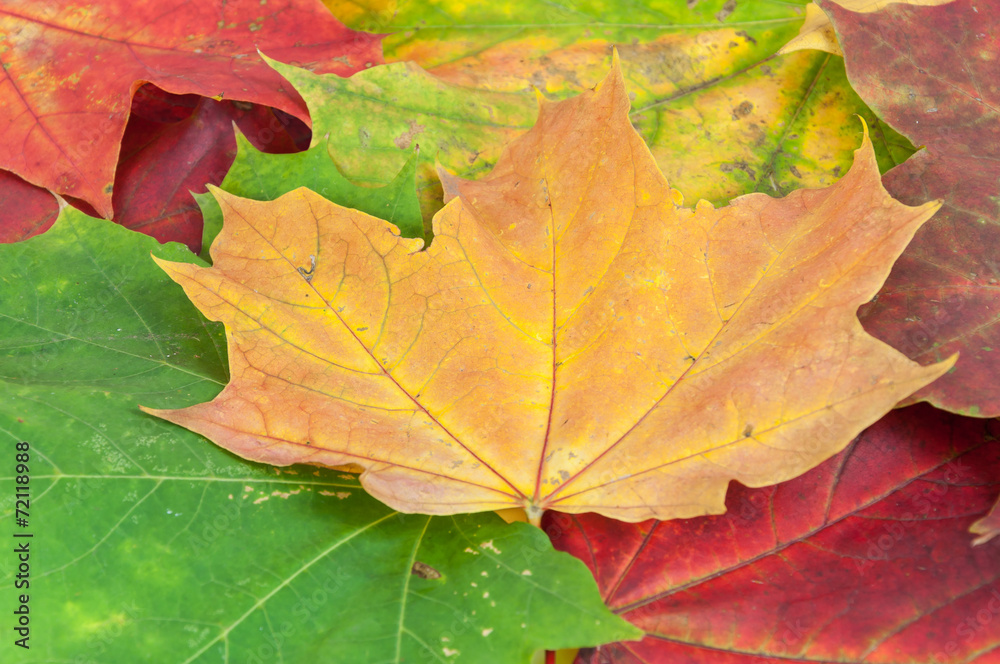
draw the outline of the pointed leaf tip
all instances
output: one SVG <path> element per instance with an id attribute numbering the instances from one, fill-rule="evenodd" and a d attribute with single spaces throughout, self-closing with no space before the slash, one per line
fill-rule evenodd
<path id="1" fill-rule="evenodd" d="M 873 173 L 878 173 L 879 169 L 867 122 L 861 115 L 855 115 L 862 124 L 863 133 L 861 145 L 854 151 L 855 161 L 862 168 Z M 879 177 L 879 187 L 885 196 L 894 204 L 914 210 L 920 219 L 918 227 L 922 225 L 933 217 L 943 204 L 943 199 L 934 199 L 918 205 L 907 205 L 894 198 L 885 188 Z"/>
<path id="2" fill-rule="evenodd" d="M 627 100 L 628 98 L 625 81 L 617 46 L 612 49 L 612 59 L 611 68 L 605 76 L 594 88 L 594 92 L 601 93 L 607 87 L 616 92 L 620 90 L 624 95 Z"/>

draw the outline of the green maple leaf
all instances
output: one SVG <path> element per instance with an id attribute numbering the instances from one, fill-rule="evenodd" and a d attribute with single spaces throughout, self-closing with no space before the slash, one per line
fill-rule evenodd
<path id="1" fill-rule="evenodd" d="M 635 637 L 640 633 L 604 608 L 593 579 L 582 563 L 553 549 L 543 532 L 523 524 L 506 525 L 494 514 L 449 518 L 397 514 L 363 493 L 353 475 L 301 466 L 278 470 L 240 460 L 194 434 L 139 412 L 137 403 L 176 406 L 213 396 L 227 380 L 222 327 L 205 321 L 148 256 L 197 261 L 180 244 L 159 245 L 154 239 L 67 209 L 50 232 L 22 243 L 0 246 L 0 378 L 0 426 L 12 465 L 17 441 L 30 443 L 30 516 L 27 530 L 15 526 L 15 478 L 9 471 L 0 480 L 3 532 L 31 532 L 31 649 L 18 661 L 173 662 L 266 661 L 467 661 L 524 662 L 533 650 L 579 646 Z M 10 617 L 17 601 L 15 555 L 0 556 L 0 610 Z"/>

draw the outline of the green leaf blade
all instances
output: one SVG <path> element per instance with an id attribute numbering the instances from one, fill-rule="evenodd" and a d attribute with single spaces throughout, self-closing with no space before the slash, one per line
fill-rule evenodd
<path id="1" fill-rule="evenodd" d="M 143 662 L 479 662 L 525 662 L 533 650 L 587 645 L 638 637 L 639 632 L 607 611 L 584 564 L 553 550 L 543 532 L 522 524 L 508 526 L 492 513 L 451 518 L 398 514 L 365 494 L 354 475 L 309 467 L 274 468 L 242 461 L 192 433 L 140 412 L 137 406 L 174 407 L 213 397 L 227 380 L 221 326 L 207 323 L 150 258 L 150 252 L 172 260 L 199 260 L 180 245 L 160 245 L 153 239 L 67 209 L 50 232 L 26 242 L 0 247 L 0 441 L 9 461 L 19 440 L 30 442 L 30 515 L 27 529 L 15 525 L 15 477 L 10 470 L 0 476 L 0 524 L 4 532 L 31 533 L 30 583 L 31 649 L 14 655 L 22 662 L 81 661 L 108 664 Z M 16 556 L 0 556 L 0 611 L 11 616 L 18 600 Z M 414 561 L 432 567 L 441 577 L 425 578 L 413 572 Z"/>
<path id="2" fill-rule="evenodd" d="M 348 180 L 339 170 L 326 146 L 329 137 L 322 138 L 305 152 L 289 154 L 270 154 L 259 151 L 241 134 L 237 131 L 237 157 L 219 188 L 248 199 L 265 201 L 273 200 L 301 186 L 305 186 L 337 204 L 362 211 L 395 224 L 404 237 L 426 237 L 415 186 L 417 154 L 413 153 L 399 169 L 399 153 L 388 154 L 389 172 L 397 174 L 381 186 L 360 186 Z M 204 221 L 201 257 L 208 262 L 211 243 L 221 230 L 223 221 L 221 209 L 211 193 L 193 194 L 201 209 Z"/>

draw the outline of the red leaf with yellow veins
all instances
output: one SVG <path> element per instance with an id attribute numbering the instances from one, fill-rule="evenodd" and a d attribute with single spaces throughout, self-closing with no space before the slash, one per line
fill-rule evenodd
<path id="1" fill-rule="evenodd" d="M 292 60 L 323 72 L 347 75 L 381 61 L 379 37 L 349 30 L 336 21 L 318 0 L 230 0 L 224 4 L 156 0 L 84 2 L 68 7 L 60 3 L 29 3 L 1 0 L 0 17 L 0 168 L 14 171 L 28 181 L 59 193 L 87 201 L 104 217 L 112 217 L 112 184 L 121 140 L 128 117 L 131 95 L 146 81 L 167 91 L 254 102 L 280 109 L 307 121 L 308 115 L 302 99 L 256 54 L 258 48 L 279 59 Z"/>
<path id="2" fill-rule="evenodd" d="M 600 513 L 629 521 L 721 513 L 729 480 L 761 487 L 795 477 L 834 454 L 907 395 L 948 370 L 951 360 L 923 368 L 864 332 L 854 312 L 877 291 L 894 259 L 937 206 L 905 207 L 882 190 L 871 146 L 866 140 L 849 175 L 829 189 L 798 191 L 779 201 L 758 193 L 737 199 L 727 208 L 682 208 L 627 118 L 628 98 L 618 66 L 596 89 L 561 103 L 543 103 L 535 128 L 509 145 L 488 177 L 478 182 L 447 179 L 454 198 L 434 219 L 434 241 L 426 250 L 385 222 L 335 205 L 302 188 L 270 203 L 215 193 L 225 213 L 225 227 L 211 248 L 214 267 L 160 262 L 207 316 L 227 324 L 232 381 L 214 401 L 184 409 L 151 412 L 206 435 L 238 455 L 275 464 L 359 465 L 366 489 L 396 509 L 440 514 L 523 506 L 535 520 L 544 509 Z"/>
<path id="3" fill-rule="evenodd" d="M 908 205 L 941 198 L 942 210 L 916 236 L 894 268 L 877 301 L 860 312 L 867 330 L 920 362 L 930 362 L 961 352 L 956 370 L 915 396 L 939 407 L 967 415 L 993 417 L 1000 415 L 1000 132 L 1000 14 L 997 3 L 957 0 L 946 5 L 931 8 L 892 4 L 877 12 L 859 15 L 830 2 L 821 3 L 837 30 L 851 83 L 879 117 L 923 149 L 884 175 L 886 189 Z"/>
<path id="4" fill-rule="evenodd" d="M 763 490 L 736 486 L 729 492 L 726 515 L 674 521 L 627 524 L 593 515 L 548 514 L 542 523 L 557 548 L 583 559 L 597 579 L 607 605 L 648 633 L 642 642 L 619 643 L 582 652 L 577 663 L 752 664 L 839 663 L 944 664 L 996 664 L 1000 659 L 1000 539 L 974 548 L 966 531 L 995 495 L 1000 474 L 1000 422 L 960 417 L 922 405 L 892 412 L 863 433 L 846 450 L 799 478 Z"/>
<path id="5" fill-rule="evenodd" d="M 162 242 L 178 241 L 197 252 L 201 247 L 202 215 L 190 192 L 204 191 L 204 184 L 220 184 L 237 154 L 233 123 L 260 149 L 272 153 L 295 152 L 303 133 L 307 147 L 310 132 L 301 121 L 268 108 L 243 102 L 217 101 L 194 95 L 171 95 L 146 85 L 133 97 L 132 110 L 122 141 L 113 194 L 116 223 L 151 236 Z M 30 184 L 8 171 L 0 171 L 0 242 L 16 242 L 44 232 L 53 224 L 58 212 L 57 202 L 50 192 Z M 95 213 L 89 204 L 71 198 L 70 203 L 89 213 Z"/>

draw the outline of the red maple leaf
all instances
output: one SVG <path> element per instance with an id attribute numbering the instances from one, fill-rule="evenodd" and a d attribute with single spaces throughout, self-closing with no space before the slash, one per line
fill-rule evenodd
<path id="1" fill-rule="evenodd" d="M 0 110 L 0 168 L 14 171 L 30 182 L 87 202 L 102 216 L 112 217 L 113 179 L 133 94 L 147 81 L 166 91 L 253 102 L 276 108 L 307 121 L 307 110 L 299 95 L 256 55 L 258 48 L 274 57 L 323 72 L 346 75 L 381 62 L 379 36 L 351 31 L 336 21 L 318 0 L 272 0 L 265 5 L 256 0 L 230 0 L 225 3 L 168 2 L 164 0 L 104 1 L 66 7 L 52 4 L 0 0 Z"/>
<path id="2" fill-rule="evenodd" d="M 642 642 L 619 643 L 582 653 L 579 660 L 593 664 L 610 662 L 763 664 L 800 662 L 991 663 L 1000 661 L 1000 539 L 974 548 L 967 529 L 995 497 L 1000 478 L 1000 422 L 960 417 L 920 405 L 893 412 L 864 432 L 846 450 L 799 478 L 768 488 L 750 489 L 734 484 L 729 492 L 726 515 L 660 522 L 623 523 L 590 514 L 573 516 L 549 513 L 544 525 L 557 547 L 582 559 L 592 569 L 608 605 L 648 633 Z"/>
<path id="3" fill-rule="evenodd" d="M 894 267 L 876 302 L 861 309 L 860 316 L 867 330 L 923 364 L 960 352 L 956 369 L 911 397 L 909 401 L 926 400 L 955 412 L 979 416 L 1000 416 L 1000 181 L 1000 6 L 975 0 L 960 0 L 933 8 L 892 3 L 876 13 L 852 13 L 831 2 L 822 3 L 838 34 L 852 87 L 880 117 L 923 149 L 884 175 L 883 183 L 893 196 L 910 205 L 941 198 L 944 206 L 918 233 Z"/>

